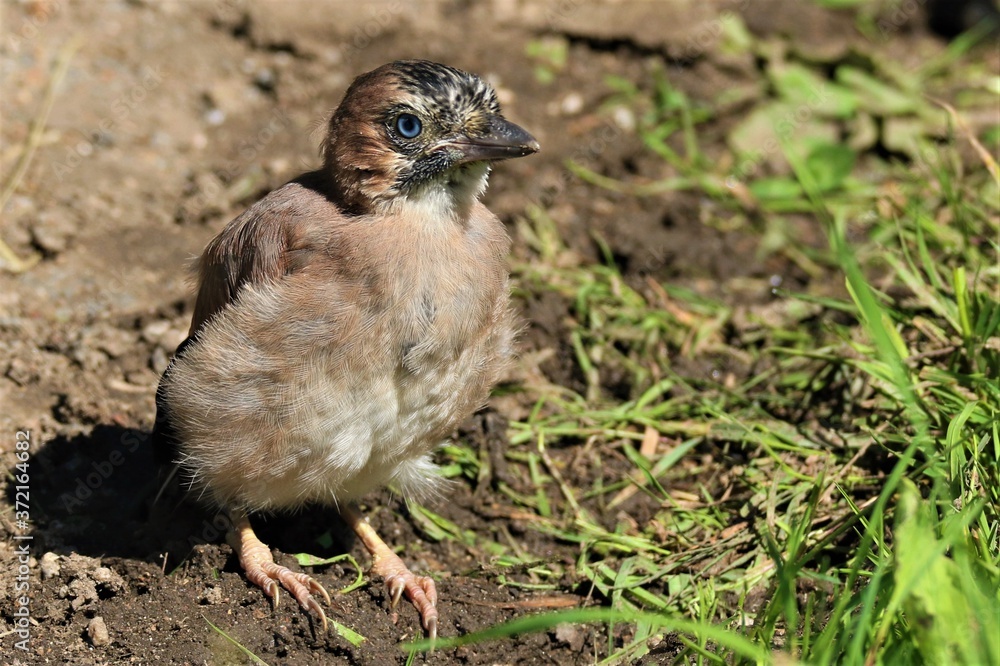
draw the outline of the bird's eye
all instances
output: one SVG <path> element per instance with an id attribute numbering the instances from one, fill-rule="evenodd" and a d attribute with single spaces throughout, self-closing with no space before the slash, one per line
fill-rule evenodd
<path id="1" fill-rule="evenodd" d="M 398 116 L 396 120 L 396 130 L 405 138 L 412 139 L 418 136 L 422 130 L 422 123 L 414 114 L 403 113 Z"/>

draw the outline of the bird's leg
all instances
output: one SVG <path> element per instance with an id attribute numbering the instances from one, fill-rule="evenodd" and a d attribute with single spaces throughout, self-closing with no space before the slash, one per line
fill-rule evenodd
<path id="1" fill-rule="evenodd" d="M 404 592 L 416 608 L 421 618 L 423 627 L 432 639 L 437 637 L 438 613 L 436 608 L 437 596 L 435 584 L 431 578 L 413 574 L 402 561 L 378 535 L 367 519 L 356 508 L 348 506 L 341 509 L 341 515 L 361 540 L 373 558 L 372 572 L 384 578 L 390 594 L 390 605 L 393 621 L 397 618 L 395 610 Z"/>
<path id="2" fill-rule="evenodd" d="M 327 619 L 323 610 L 312 594 L 319 593 L 329 606 L 331 602 L 329 595 L 322 585 L 305 573 L 294 572 L 287 568 L 276 564 L 268 546 L 259 540 L 255 534 L 245 513 L 241 511 L 230 511 L 232 527 L 227 535 L 227 540 L 237 553 L 241 566 L 249 580 L 264 591 L 277 608 L 279 600 L 279 591 L 282 586 L 295 598 L 304 609 L 314 612 L 321 620 L 323 632 L 327 631 Z"/>

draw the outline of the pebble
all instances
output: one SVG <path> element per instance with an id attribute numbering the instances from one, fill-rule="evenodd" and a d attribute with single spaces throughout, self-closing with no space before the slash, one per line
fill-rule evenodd
<path id="1" fill-rule="evenodd" d="M 151 344 L 158 344 L 163 336 L 170 329 L 170 321 L 166 320 L 159 320 L 148 323 L 143 329 L 141 333 L 143 340 Z"/>
<path id="2" fill-rule="evenodd" d="M 115 359 L 122 357 L 134 348 L 134 334 L 115 327 L 105 327 L 98 331 L 94 332 L 93 340 L 89 339 L 86 341 L 89 343 L 93 342 L 94 346 L 107 354 L 110 358 Z"/>
<path id="3" fill-rule="evenodd" d="M 148 323 L 142 330 L 141 336 L 144 341 L 152 345 L 162 347 L 168 354 L 172 354 L 173 352 L 187 336 L 187 331 L 186 327 L 176 326 L 170 320 L 159 320 Z"/>
<path id="4" fill-rule="evenodd" d="M 635 115 L 632 110 L 624 106 L 617 106 L 612 113 L 612 117 L 617 126 L 628 133 L 634 130 L 636 126 L 636 120 Z"/>
<path id="5" fill-rule="evenodd" d="M 263 91 L 268 92 L 273 91 L 276 85 L 276 75 L 273 69 L 267 68 L 263 68 L 254 73 L 254 84 Z"/>
<path id="6" fill-rule="evenodd" d="M 221 109 L 213 108 L 206 112 L 204 118 L 206 123 L 211 126 L 219 126 L 226 120 L 226 114 Z"/>
<path id="7" fill-rule="evenodd" d="M 50 551 L 43 554 L 40 560 L 39 566 L 42 580 L 46 580 L 59 575 L 61 568 L 59 561 L 59 556 L 55 553 Z"/>
<path id="8" fill-rule="evenodd" d="M 31 215 L 35 215 L 37 207 L 33 198 L 29 196 L 21 195 L 13 195 L 3 211 L 4 215 L 14 219 L 25 217 Z"/>
<path id="9" fill-rule="evenodd" d="M 582 631 L 577 626 L 570 624 L 564 623 L 556 626 L 555 635 L 556 640 L 563 644 L 567 645 L 574 651 L 579 651 L 583 648 L 585 637 Z"/>
<path id="10" fill-rule="evenodd" d="M 68 246 L 69 242 L 77 232 L 77 223 L 66 211 L 57 209 L 40 213 L 31 229 L 32 240 L 40 248 L 46 252 L 54 254 L 64 251 Z"/>
<path id="11" fill-rule="evenodd" d="M 157 346 L 151 354 L 149 364 L 152 371 L 160 376 L 164 372 L 169 364 L 169 359 L 162 346 Z"/>
<path id="12" fill-rule="evenodd" d="M 561 110 L 564 115 L 576 115 L 583 109 L 584 103 L 583 97 L 580 93 L 574 92 L 564 97 L 561 103 Z"/>
<path id="13" fill-rule="evenodd" d="M 99 647 L 109 645 L 111 641 L 109 633 L 104 619 L 100 616 L 96 616 L 88 622 L 86 631 L 92 645 Z"/>
<path id="14" fill-rule="evenodd" d="M 88 603 L 99 600 L 95 582 L 89 578 L 82 577 L 75 579 L 69 583 L 68 592 L 72 598 L 71 606 L 75 612 Z"/>
<path id="15" fill-rule="evenodd" d="M 104 365 L 107 359 L 105 354 L 89 346 L 75 346 L 68 356 L 85 370 L 94 370 Z"/>
<path id="16" fill-rule="evenodd" d="M 19 357 L 15 357 L 11 361 L 6 369 L 5 376 L 19 386 L 25 386 L 37 382 L 40 378 L 40 374 L 37 365 Z"/>
<path id="17" fill-rule="evenodd" d="M 62 567 L 70 577 L 75 577 L 83 575 L 97 567 L 101 566 L 100 560 L 95 558 L 88 557 L 72 551 L 62 562 Z"/>
<path id="18" fill-rule="evenodd" d="M 214 586 L 206 586 L 199 595 L 197 599 L 198 603 L 205 605 L 214 605 L 222 602 L 223 601 L 221 588 Z"/>
<path id="19" fill-rule="evenodd" d="M 116 588 L 122 586 L 122 582 L 119 576 L 109 568 L 101 566 L 95 569 L 91 574 L 92 579 L 99 584 L 108 585 Z"/>

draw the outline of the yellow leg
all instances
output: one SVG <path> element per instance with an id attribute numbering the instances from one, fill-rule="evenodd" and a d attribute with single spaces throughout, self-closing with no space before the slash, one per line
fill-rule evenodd
<path id="1" fill-rule="evenodd" d="M 435 584 L 431 578 L 414 575 L 403 562 L 378 535 L 366 518 L 362 516 L 358 510 L 352 507 L 341 508 L 342 517 L 358 536 L 373 558 L 372 572 L 384 578 L 390 594 L 390 608 L 395 622 L 396 618 L 395 610 L 404 592 L 418 612 L 424 628 L 432 639 L 437 637 L 438 613 L 436 608 L 437 596 Z"/>
<path id="2" fill-rule="evenodd" d="M 226 539 L 235 550 L 248 579 L 262 590 L 278 606 L 281 587 L 286 588 L 303 608 L 316 614 L 320 618 L 324 634 L 327 629 L 327 619 L 323 610 L 312 594 L 316 593 L 320 594 L 328 606 L 331 602 L 329 595 L 322 585 L 305 573 L 294 572 L 287 568 L 276 564 L 268 546 L 257 538 L 245 513 L 241 511 L 231 511 L 230 515 L 233 525 Z"/>

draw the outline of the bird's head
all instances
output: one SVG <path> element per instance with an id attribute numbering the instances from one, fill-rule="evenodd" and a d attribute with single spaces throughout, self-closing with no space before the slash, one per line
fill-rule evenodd
<path id="1" fill-rule="evenodd" d="M 324 165 L 345 208 L 356 213 L 386 212 L 397 206 L 418 204 L 432 207 L 433 212 L 445 215 L 460 215 L 484 192 L 491 162 L 538 152 L 540 144 L 526 131 L 502 117 L 495 90 L 479 77 L 447 66 L 427 61 L 412 60 L 392 62 L 361 76 L 352 83 L 332 117 L 324 149 Z"/>

